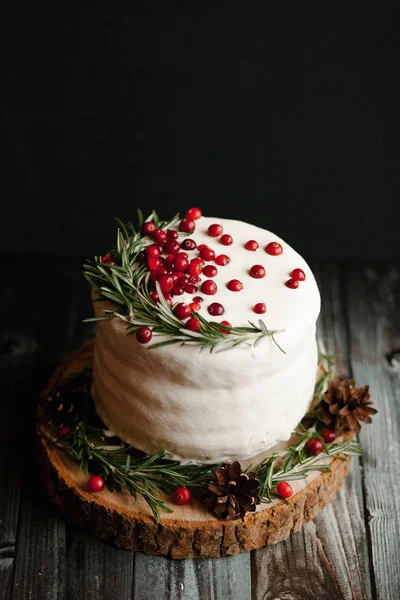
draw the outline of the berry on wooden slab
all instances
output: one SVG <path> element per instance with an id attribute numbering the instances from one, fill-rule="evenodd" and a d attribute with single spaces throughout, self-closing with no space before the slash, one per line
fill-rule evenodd
<path id="1" fill-rule="evenodd" d="M 95 475 L 90 478 L 88 484 L 90 491 L 97 493 L 97 492 L 101 492 L 104 488 L 105 483 L 102 477 Z"/>
<path id="2" fill-rule="evenodd" d="M 277 491 L 280 496 L 286 499 L 290 498 L 292 496 L 293 492 L 292 488 L 288 482 L 282 481 L 277 484 Z"/>
<path id="3" fill-rule="evenodd" d="M 183 505 L 187 504 L 191 501 L 192 495 L 190 489 L 187 487 L 178 487 L 174 492 L 174 499 L 175 503 L 179 505 Z"/>

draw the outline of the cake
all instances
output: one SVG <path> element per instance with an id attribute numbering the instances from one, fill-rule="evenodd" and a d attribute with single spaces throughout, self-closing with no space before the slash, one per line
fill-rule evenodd
<path id="1" fill-rule="evenodd" d="M 94 346 L 92 394 L 98 414 L 110 432 L 149 455 L 163 450 L 169 458 L 185 463 L 216 463 L 249 458 L 288 438 L 309 407 L 315 385 L 317 364 L 316 322 L 320 309 L 320 296 L 313 273 L 303 258 L 274 233 L 245 222 L 202 216 L 200 209 L 190 209 L 183 220 L 163 224 L 151 216 L 136 234 L 121 227 L 117 246 L 85 272 L 92 285 L 95 317 L 98 321 Z M 105 286 L 95 278 L 100 266 L 102 277 L 109 276 L 111 285 Z M 132 307 L 139 295 L 142 303 Z M 143 304 L 145 313 L 134 308 Z M 168 330 L 168 318 L 174 324 Z"/>

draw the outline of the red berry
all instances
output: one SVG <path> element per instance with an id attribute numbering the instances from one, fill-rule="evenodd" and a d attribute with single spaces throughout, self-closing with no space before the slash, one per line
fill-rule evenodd
<path id="1" fill-rule="evenodd" d="M 152 331 L 149 327 L 143 326 L 141 326 L 136 332 L 136 337 L 138 342 L 142 344 L 146 344 L 151 341 L 152 337 Z"/>
<path id="2" fill-rule="evenodd" d="M 283 250 L 281 245 L 277 242 L 271 242 L 266 246 L 265 251 L 269 254 L 275 256 L 282 254 Z"/>
<path id="3" fill-rule="evenodd" d="M 180 231 L 183 232 L 188 233 L 192 233 L 195 229 L 195 222 L 190 219 L 186 218 L 181 221 L 181 222 L 179 226 Z"/>
<path id="4" fill-rule="evenodd" d="M 170 254 L 163 259 L 164 263 L 167 267 L 170 267 L 172 264 L 175 258 L 175 256 L 174 254 Z"/>
<path id="5" fill-rule="evenodd" d="M 159 302 L 160 300 L 158 293 L 154 290 L 151 290 L 149 294 L 151 299 L 155 302 Z"/>
<path id="6" fill-rule="evenodd" d="M 190 306 L 183 303 L 179 303 L 174 307 L 173 311 L 176 317 L 181 320 L 185 320 L 185 319 L 189 318 L 191 313 Z"/>
<path id="7" fill-rule="evenodd" d="M 250 275 L 254 278 L 261 278 L 265 277 L 266 273 L 266 272 L 265 268 L 261 265 L 253 265 L 250 270 Z"/>
<path id="8" fill-rule="evenodd" d="M 152 235 L 157 229 L 157 228 L 154 222 L 150 221 L 143 224 L 142 229 L 142 233 L 145 235 Z"/>
<path id="9" fill-rule="evenodd" d="M 204 294 L 209 295 L 214 295 L 217 291 L 217 284 L 212 280 L 206 280 L 202 283 L 201 288 L 201 290 Z"/>
<path id="10" fill-rule="evenodd" d="M 177 239 L 179 235 L 177 231 L 173 229 L 168 229 L 166 233 L 168 238 L 173 239 Z"/>
<path id="11" fill-rule="evenodd" d="M 189 264 L 186 270 L 189 276 L 199 276 L 202 271 L 202 262 L 199 261 L 199 259 L 193 259 Z"/>
<path id="12" fill-rule="evenodd" d="M 297 280 L 293 279 L 290 279 L 286 281 L 285 284 L 288 288 L 295 289 L 299 287 L 299 283 Z"/>
<path id="13" fill-rule="evenodd" d="M 147 257 L 145 252 L 144 251 L 140 251 L 142 252 L 139 252 L 138 257 L 137 257 L 140 264 L 145 264 L 146 262 Z"/>
<path id="14" fill-rule="evenodd" d="M 174 501 L 179 505 L 183 505 L 187 504 L 191 501 L 192 495 L 190 489 L 186 487 L 178 487 L 174 492 Z"/>
<path id="15" fill-rule="evenodd" d="M 196 332 L 200 330 L 201 324 L 200 320 L 194 317 L 190 317 L 186 323 L 186 328 L 190 330 Z"/>
<path id="16" fill-rule="evenodd" d="M 159 229 L 154 232 L 153 237 L 156 243 L 158 244 L 162 244 L 166 241 L 167 237 L 167 236 L 166 232 L 161 229 Z"/>
<path id="17" fill-rule="evenodd" d="M 226 246 L 230 245 L 233 243 L 233 239 L 230 235 L 226 234 L 223 234 L 220 239 L 220 243 Z"/>
<path id="18" fill-rule="evenodd" d="M 71 431 L 71 427 L 65 426 L 61 427 L 60 427 L 58 431 L 58 439 L 59 439 L 67 434 Z"/>
<path id="19" fill-rule="evenodd" d="M 176 257 L 174 263 L 174 268 L 176 271 L 185 272 L 189 264 L 188 255 L 184 252 L 179 252 Z"/>
<path id="20" fill-rule="evenodd" d="M 193 302 L 189 304 L 189 305 L 191 312 L 197 312 L 201 309 L 201 305 L 199 303 Z"/>
<path id="21" fill-rule="evenodd" d="M 202 214 L 202 210 L 196 207 L 192 207 L 186 211 L 186 218 L 194 220 L 197 220 L 201 218 Z"/>
<path id="22" fill-rule="evenodd" d="M 218 274 L 218 270 L 215 266 L 211 265 L 206 265 L 203 269 L 203 274 L 207 277 L 214 277 Z"/>
<path id="23" fill-rule="evenodd" d="M 190 283 L 186 285 L 185 290 L 184 288 L 185 293 L 192 294 L 196 293 L 197 291 L 197 287 L 193 284 Z"/>
<path id="24" fill-rule="evenodd" d="M 224 325 L 226 327 L 232 327 L 231 323 L 229 321 L 223 320 L 225 321 L 221 321 L 221 325 Z M 225 334 L 229 334 L 231 332 L 223 328 L 218 328 L 219 331 Z"/>
<path id="25" fill-rule="evenodd" d="M 323 447 L 323 443 L 317 438 L 312 438 L 306 443 L 305 448 L 306 453 L 310 456 L 319 454 L 322 451 Z"/>
<path id="26" fill-rule="evenodd" d="M 292 488 L 289 483 L 288 483 L 284 481 L 278 483 L 277 487 L 277 491 L 280 496 L 287 499 L 289 498 L 293 495 L 293 491 Z"/>
<path id="27" fill-rule="evenodd" d="M 266 312 L 266 305 L 263 303 L 258 303 L 254 306 L 253 311 L 257 314 L 262 314 Z"/>
<path id="28" fill-rule="evenodd" d="M 336 434 L 334 430 L 328 428 L 323 430 L 321 435 L 324 440 L 325 443 L 328 444 L 333 442 L 336 438 Z"/>
<path id="29" fill-rule="evenodd" d="M 215 259 L 215 263 L 220 266 L 224 266 L 228 264 L 230 262 L 230 258 L 226 255 L 222 254 L 223 255 L 218 255 Z"/>
<path id="30" fill-rule="evenodd" d="M 172 254 L 176 255 L 180 252 L 181 248 L 179 242 L 178 242 L 174 240 L 170 239 L 165 242 L 163 250 L 166 254 Z"/>
<path id="31" fill-rule="evenodd" d="M 297 268 L 292 271 L 291 276 L 294 280 L 300 281 L 304 281 L 306 278 L 306 276 L 303 270 L 299 268 Z"/>
<path id="32" fill-rule="evenodd" d="M 157 245 L 149 245 L 151 246 L 147 246 L 145 250 L 148 257 L 157 257 L 161 254 Z"/>
<path id="33" fill-rule="evenodd" d="M 197 303 L 199 303 L 203 302 L 203 298 L 199 296 L 197 296 L 193 298 L 193 301 Z"/>
<path id="34" fill-rule="evenodd" d="M 172 275 L 170 274 L 163 274 L 158 278 L 158 282 L 163 293 L 168 293 L 173 289 L 174 285 L 174 280 Z"/>
<path id="35" fill-rule="evenodd" d="M 194 250 L 196 247 L 196 243 L 194 240 L 190 239 L 184 239 L 181 244 L 181 248 L 185 250 L 190 251 Z"/>
<path id="36" fill-rule="evenodd" d="M 161 259 L 157 257 L 150 257 L 147 262 L 148 267 L 150 271 L 158 271 L 161 265 Z"/>
<path id="37" fill-rule="evenodd" d="M 223 315 L 225 311 L 225 310 L 221 303 L 215 302 L 211 304 L 210 305 L 207 310 L 208 310 L 209 314 L 213 316 L 219 316 Z"/>
<path id="38" fill-rule="evenodd" d="M 237 292 L 242 290 L 243 288 L 243 283 L 236 279 L 232 279 L 234 280 L 229 281 L 227 285 L 227 287 L 230 291 Z"/>
<path id="39" fill-rule="evenodd" d="M 217 224 L 213 224 L 209 226 L 208 230 L 208 234 L 212 237 L 218 237 L 222 235 L 223 233 L 223 228 L 221 225 Z"/>
<path id="40" fill-rule="evenodd" d="M 215 258 L 215 251 L 209 248 L 203 248 L 200 252 L 200 256 L 203 260 L 208 261 L 214 260 Z"/>
<path id="41" fill-rule="evenodd" d="M 178 283 L 179 284 L 175 284 L 171 292 L 173 296 L 182 295 L 184 292 L 184 287 Z"/>
<path id="42" fill-rule="evenodd" d="M 209 246 L 205 244 L 200 244 L 197 248 L 199 252 L 205 248 L 209 248 Z"/>
<path id="43" fill-rule="evenodd" d="M 104 488 L 105 483 L 102 477 L 98 476 L 92 476 L 89 480 L 89 489 L 93 492 L 101 492 Z"/>
<path id="44" fill-rule="evenodd" d="M 258 249 L 259 245 L 255 240 L 249 240 L 245 245 L 245 249 L 249 251 L 255 251 Z"/>
<path id="45" fill-rule="evenodd" d="M 109 256 L 107 255 L 105 255 L 101 257 L 101 262 L 102 264 L 106 264 L 115 265 L 116 264 L 114 260 Z"/>
<path id="46" fill-rule="evenodd" d="M 161 264 L 161 265 L 157 272 L 157 278 L 163 274 L 166 274 L 170 272 L 170 271 L 165 265 Z"/>
<path id="47" fill-rule="evenodd" d="M 191 277 L 190 275 L 188 282 L 192 284 L 196 284 L 200 282 L 200 277 L 196 275 L 192 275 Z"/>

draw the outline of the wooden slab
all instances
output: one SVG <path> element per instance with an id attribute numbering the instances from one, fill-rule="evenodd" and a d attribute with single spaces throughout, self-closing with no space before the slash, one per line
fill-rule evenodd
<path id="1" fill-rule="evenodd" d="M 162 514 L 159 524 L 155 523 L 147 504 L 140 498 L 134 503 L 132 497 L 125 491 L 118 493 L 105 490 L 100 494 L 90 492 L 87 485 L 88 479 L 70 457 L 43 437 L 43 433 L 52 434 L 39 425 L 38 436 L 41 459 L 41 474 L 49 496 L 61 509 L 67 517 L 87 531 L 117 546 L 150 554 L 168 556 L 175 559 L 190 558 L 215 558 L 234 555 L 274 544 L 285 539 L 292 533 L 300 531 L 304 523 L 314 518 L 323 507 L 333 500 L 349 470 L 351 459 L 322 459 L 330 463 L 331 473 L 311 472 L 307 479 L 291 483 L 295 495 L 287 501 L 279 500 L 258 507 L 257 512 L 246 515 L 244 519 L 233 521 L 220 521 L 206 510 L 201 503 L 195 500 L 189 505 L 182 507 L 175 505 L 166 497 L 166 502 L 175 512 Z M 86 366 L 91 356 L 92 342 L 87 342 L 58 369 L 49 383 L 47 391 L 51 390 L 60 378 L 78 372 Z M 253 463 L 262 460 L 262 456 L 251 459 Z M 269 452 L 281 448 L 276 447 Z"/>

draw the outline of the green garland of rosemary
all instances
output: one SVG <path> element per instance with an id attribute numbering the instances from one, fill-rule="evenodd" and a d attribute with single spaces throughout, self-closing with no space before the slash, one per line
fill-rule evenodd
<path id="1" fill-rule="evenodd" d="M 181 464 L 175 461 L 166 460 L 164 451 L 150 456 L 138 458 L 138 451 L 118 439 L 116 444 L 108 445 L 102 429 L 92 427 L 82 419 L 74 429 L 53 443 L 68 452 L 79 464 L 84 473 L 92 472 L 102 476 L 110 490 L 126 490 L 136 499 L 138 494 L 142 496 L 148 504 L 157 523 L 160 515 L 160 511 L 173 512 L 161 499 L 161 495 L 169 495 L 178 487 L 190 487 L 194 497 L 200 498 L 204 497 L 206 484 L 212 479 L 212 469 L 221 465 L 211 465 Z M 327 457 L 342 458 L 346 455 L 361 455 L 363 450 L 358 442 L 349 440 L 325 444 L 317 431 L 318 420 L 311 413 L 304 416 L 303 423 L 311 420 L 312 424 L 306 427 L 301 424 L 293 434 L 297 441 L 283 452 L 275 453 L 258 464 L 248 467 L 247 471 L 254 471 L 260 482 L 257 492 L 263 503 L 271 502 L 277 496 L 274 490 L 279 481 L 293 481 L 306 478 L 310 471 L 330 472 L 330 466 L 322 460 Z M 315 388 L 314 401 L 321 400 L 326 385 L 332 376 L 332 358 L 322 354 L 323 366 L 323 373 Z M 318 455 L 309 457 L 304 451 L 305 444 L 313 437 L 317 437 L 323 442 L 323 449 Z"/>
<path id="2" fill-rule="evenodd" d="M 182 343 L 208 348 L 211 352 L 215 350 L 220 351 L 245 343 L 256 346 L 263 338 L 270 337 L 280 350 L 284 352 L 275 339 L 275 335 L 285 330 L 269 330 L 262 320 L 255 324 L 249 321 L 249 327 L 228 327 L 212 321 L 208 321 L 198 313 L 193 312 L 192 316 L 200 320 L 201 324 L 199 331 L 195 332 L 184 328 L 182 321 L 175 316 L 172 309 L 165 300 L 157 281 L 156 286 L 160 301 L 156 303 L 150 296 L 148 287 L 149 275 L 147 269 L 138 263 L 138 255 L 147 245 L 140 232 L 144 221 L 141 211 L 139 211 L 139 227 L 137 231 L 131 223 L 125 225 L 117 218 L 120 226 L 117 232 L 117 241 L 110 254 L 116 265 L 101 263 L 101 257 L 95 257 L 94 264 L 89 261 L 84 266 L 84 275 L 97 295 L 95 302 L 109 301 L 116 307 L 104 310 L 105 317 L 86 318 L 85 322 L 108 320 L 118 318 L 127 323 L 128 333 L 133 334 L 141 326 L 149 326 L 155 335 L 164 337 L 161 341 L 149 345 L 149 350 L 171 344 Z M 154 221 L 157 227 L 164 230 L 174 227 L 179 221 L 179 214 L 169 222 L 159 220 L 157 213 L 153 211 L 146 221 Z"/>

